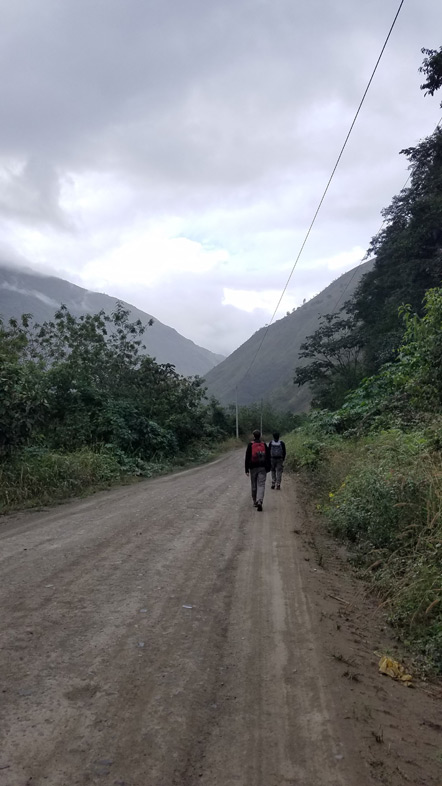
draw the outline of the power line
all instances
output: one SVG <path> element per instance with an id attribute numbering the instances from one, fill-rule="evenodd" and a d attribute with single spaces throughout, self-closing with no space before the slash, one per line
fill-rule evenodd
<path id="1" fill-rule="evenodd" d="M 299 251 L 270 321 L 267 326 L 261 341 L 249 367 L 240 382 L 243 382 L 253 366 L 260 351 L 283 298 L 302 253 L 323 203 L 351 134 L 380 62 L 405 0 L 401 0 L 394 18 L 381 50 L 358 107 L 334 166 L 323 193 L 306 234 Z"/>

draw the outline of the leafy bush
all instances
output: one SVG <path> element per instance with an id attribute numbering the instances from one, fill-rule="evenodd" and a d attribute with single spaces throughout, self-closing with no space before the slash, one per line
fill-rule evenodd
<path id="1" fill-rule="evenodd" d="M 425 475 L 425 463 L 421 458 L 427 443 L 424 436 L 418 433 L 406 434 L 397 430 L 390 430 L 364 440 L 359 448 L 359 459 L 339 488 L 329 493 L 329 502 L 326 511 L 334 531 L 356 543 L 363 544 L 364 550 L 389 547 L 401 532 L 421 515 L 421 508 L 425 509 L 426 499 L 423 483 Z"/>
<path id="2" fill-rule="evenodd" d="M 285 441 L 288 454 L 287 461 L 287 466 L 293 470 L 297 470 L 303 468 L 312 470 L 316 469 L 324 458 L 326 441 L 312 432 L 307 432 L 303 429 L 299 429 L 286 437 Z"/>
<path id="3" fill-rule="evenodd" d="M 200 378 L 186 378 L 179 375 L 171 364 L 160 364 L 142 352 L 145 327 L 140 322 L 130 323 L 128 310 L 118 303 L 111 316 L 104 313 L 75 317 L 63 306 L 55 313 L 53 320 L 36 326 L 27 315 L 6 325 L 0 321 L 0 510 L 81 493 L 84 489 L 129 474 L 149 477 L 188 459 L 193 460 L 198 451 L 224 439 L 230 431 L 227 415 L 213 398 L 206 404 L 203 382 Z"/>
<path id="4" fill-rule="evenodd" d="M 317 412 L 313 412 L 305 423 L 287 436 L 285 440 L 287 451 L 287 466 L 294 470 L 302 469 L 315 470 L 322 464 L 327 462 L 327 458 L 329 453 L 338 439 L 336 432 L 333 413 L 324 410 Z"/>

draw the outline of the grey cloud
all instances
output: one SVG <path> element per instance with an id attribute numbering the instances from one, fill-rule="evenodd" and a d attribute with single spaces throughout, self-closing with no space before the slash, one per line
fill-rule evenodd
<path id="1" fill-rule="evenodd" d="M 237 269 L 226 274 L 220 269 L 213 271 L 210 277 L 190 274 L 176 274 L 156 287 L 145 287 L 130 283 L 113 285 L 111 294 L 133 304 L 167 324 L 173 325 L 178 331 L 198 344 L 222 354 L 228 354 L 245 341 L 257 330 L 269 321 L 269 311 L 257 307 L 251 294 L 249 302 L 250 306 L 255 306 L 250 313 L 230 305 L 222 305 L 224 287 L 244 291 L 260 291 L 274 288 L 275 293 L 272 308 L 276 307 L 280 292 L 287 276 L 287 271 L 276 274 L 269 263 L 268 269 L 258 270 Z M 298 305 L 318 293 L 325 285 L 315 269 L 299 269 L 287 293 L 288 297 L 294 297 Z M 279 316 L 284 315 L 288 307 L 287 298 L 282 302 Z M 327 283 L 339 276 L 342 271 L 329 274 Z"/>
<path id="2" fill-rule="evenodd" d="M 104 2 L 42 0 L 34 5 L 17 0 L 9 14 L 9 33 L 2 47 L 2 71 L 10 75 L 0 88 L 4 120 L 1 132 L 2 152 L 37 160 L 40 156 L 51 178 L 62 177 L 64 171 L 88 169 L 114 169 L 127 177 L 140 178 L 147 189 L 178 188 L 181 200 L 186 189 L 190 200 L 236 199 L 241 185 L 263 183 L 273 173 L 329 164 L 326 140 L 312 147 L 299 125 L 300 115 L 335 98 L 352 110 L 363 86 L 362 72 L 368 73 L 392 15 L 382 0 L 376 0 L 364 9 L 347 0 L 332 4 L 319 0 L 304 6 L 284 0 L 270 4 L 247 0 L 228 0 L 220 5 L 199 0 L 183 3 L 108 0 Z M 419 9 L 423 17 L 432 4 L 426 0 Z M 48 197 L 48 212 L 55 210 Z"/>
<path id="3" fill-rule="evenodd" d="M 144 310 L 166 324 L 171 325 L 186 337 L 216 353 L 228 354 L 244 341 L 268 319 L 268 314 L 260 308 L 251 313 L 245 312 L 230 305 L 222 305 L 223 287 L 218 282 L 191 276 L 177 276 L 172 287 L 150 288 L 134 287 L 130 284 L 114 287 L 112 294 L 118 296 Z"/>
<path id="4" fill-rule="evenodd" d="M 2 191 L 0 197 L 0 210 L 6 218 L 18 218 L 31 224 L 45 223 L 54 225 L 63 230 L 72 229 L 72 225 L 67 215 L 65 215 L 59 205 L 60 195 L 60 181 L 52 164 L 40 157 L 30 156 L 23 166 L 13 167 L 6 166 L 0 174 L 0 181 L 2 185 Z"/>
<path id="5" fill-rule="evenodd" d="M 32 268 L 32 264 L 28 259 L 18 252 L 7 242 L 0 238 L 0 267 L 5 267 L 12 270 L 18 268 L 25 271 L 30 272 L 30 271 L 35 272 Z"/>
<path id="6" fill-rule="evenodd" d="M 396 9 L 384 0 L 356 3 L 352 0 L 312 0 L 308 4 L 287 0 L 226 0 L 222 2 L 161 0 L 41 0 L 37 3 L 1 0 L 0 67 L 7 77 L 1 81 L 0 174 L 2 189 L 0 212 L 14 231 L 2 237 L 19 238 L 20 228 L 48 227 L 63 234 L 63 253 L 55 260 L 42 253 L 38 264 L 79 275 L 88 260 L 117 246 L 125 230 L 170 214 L 185 219 L 185 237 L 229 251 L 231 264 L 213 275 L 213 280 L 179 276 L 168 284 L 167 297 L 147 288 L 138 304 L 195 340 L 221 352 L 234 347 L 269 318 L 266 312 L 245 313 L 221 304 L 223 284 L 240 289 L 281 288 L 309 224 Z M 307 264 L 355 245 L 367 246 L 380 221 L 380 211 L 403 183 L 406 163 L 396 153 L 432 130 L 439 107 L 419 93 L 420 46 L 439 46 L 433 31 L 441 30 L 442 8 L 430 0 L 405 5 L 290 290 L 300 294 L 318 290 L 331 279 Z M 88 175 L 106 193 L 118 188 L 126 193 L 95 214 L 92 206 L 78 207 L 75 221 L 62 197 L 67 184 Z M 120 295 L 132 302 L 142 294 L 129 284 Z M 6 258 L 21 260 L 16 250 L 8 249 Z"/>

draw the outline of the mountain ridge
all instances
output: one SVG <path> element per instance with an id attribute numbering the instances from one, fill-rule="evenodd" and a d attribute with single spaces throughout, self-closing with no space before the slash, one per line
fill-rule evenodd
<path id="1" fill-rule="evenodd" d="M 63 302 L 75 317 L 85 313 L 95 313 L 103 309 L 108 314 L 114 309 L 117 302 L 122 302 L 125 308 L 129 308 L 131 321 L 139 319 L 145 324 L 153 318 L 154 324 L 147 329 L 144 337 L 147 353 L 161 363 L 170 363 L 175 366 L 177 372 L 185 376 L 203 376 L 217 364 L 226 358 L 202 347 L 179 333 L 173 328 L 161 322 L 154 316 L 116 297 L 86 289 L 56 276 L 45 275 L 28 269 L 0 264 L 0 317 L 5 320 L 19 317 L 24 313 L 31 313 L 36 323 L 52 319 L 55 312 Z"/>
<path id="2" fill-rule="evenodd" d="M 351 297 L 363 275 L 369 271 L 374 261 L 370 260 L 340 276 L 317 295 L 288 315 L 275 322 L 268 328 L 264 327 L 260 329 L 223 361 L 207 373 L 205 379 L 209 394 L 214 396 L 225 406 L 234 403 L 237 395 L 239 405 L 248 405 L 264 399 L 279 409 L 288 409 L 294 412 L 304 411 L 308 408 L 311 397 L 307 386 L 298 387 L 293 384 L 294 368 L 304 362 L 299 360 L 300 345 L 319 327 L 320 317 L 335 310 Z M 259 348 L 266 330 L 267 334 L 260 350 Z"/>

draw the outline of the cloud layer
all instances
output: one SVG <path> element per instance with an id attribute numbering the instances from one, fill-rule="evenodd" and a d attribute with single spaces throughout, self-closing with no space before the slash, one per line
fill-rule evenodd
<path id="1" fill-rule="evenodd" d="M 0 82 L 3 121 L 0 130 L 0 256 L 5 261 L 30 266 L 127 299 L 213 351 L 230 352 L 270 318 L 310 222 L 396 10 L 396 2 L 373 0 L 363 5 L 345 0 L 293 4 L 292 0 L 226 0 L 222 3 L 127 0 L 41 0 L 37 3 L 3 1 L 0 65 L 7 78 Z M 353 264 L 380 224 L 380 212 L 406 180 L 406 163 L 397 152 L 431 132 L 438 118 L 438 99 L 424 99 L 419 89 L 420 47 L 439 47 L 433 31 L 442 29 L 442 10 L 431 0 L 404 6 L 339 169 L 281 308 L 280 314 L 308 298 Z"/>

